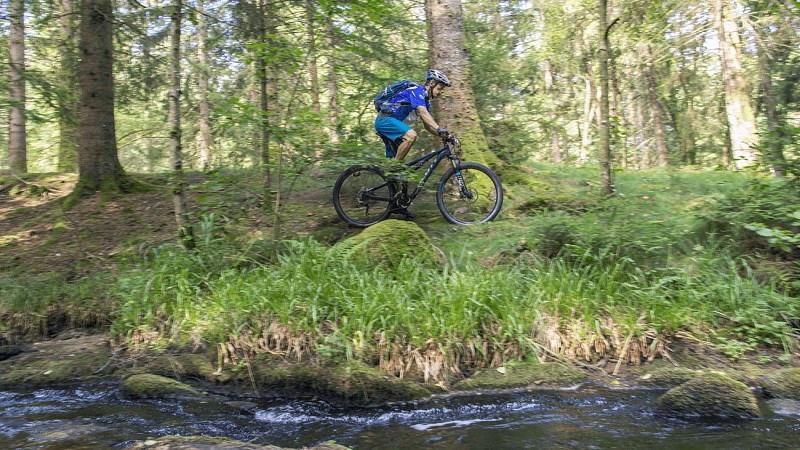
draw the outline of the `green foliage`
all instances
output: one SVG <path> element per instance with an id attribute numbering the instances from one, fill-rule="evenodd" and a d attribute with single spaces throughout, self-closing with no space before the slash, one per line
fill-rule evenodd
<path id="1" fill-rule="evenodd" d="M 800 234 L 800 190 L 795 180 L 778 180 L 759 177 L 753 179 L 742 189 L 718 200 L 711 209 L 704 214 L 703 218 L 710 231 L 728 235 L 740 243 L 743 251 L 755 249 L 771 249 L 781 253 L 790 258 L 797 259 L 800 255 Z"/>
<path id="2" fill-rule="evenodd" d="M 42 274 L 37 276 L 18 277 L 11 275 L 0 276 L 0 336 L 29 338 L 51 335 L 67 328 L 96 327 L 105 327 L 109 325 L 116 306 L 109 295 L 107 286 L 112 283 L 113 276 L 103 275 L 82 278 L 78 280 L 65 280 L 61 274 Z"/>

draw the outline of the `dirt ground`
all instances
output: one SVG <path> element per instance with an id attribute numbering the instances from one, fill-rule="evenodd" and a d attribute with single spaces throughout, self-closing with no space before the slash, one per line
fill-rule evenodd
<path id="1" fill-rule="evenodd" d="M 70 280 L 92 273 L 114 271 L 122 259 L 175 239 L 177 229 L 170 190 L 151 184 L 151 191 L 128 194 L 104 202 L 99 195 L 84 199 L 67 211 L 62 211 L 62 200 L 73 190 L 77 177 L 71 174 L 28 176 L 24 185 L 17 178 L 0 177 L 0 271 L 16 274 L 60 273 Z M 195 213 L 215 213 L 236 218 L 237 232 L 256 237 L 269 237 L 272 232 L 272 216 L 261 209 L 259 196 L 240 187 L 211 185 L 203 175 L 192 175 L 187 192 L 188 208 Z M 292 204 L 286 206 L 288 220 L 284 219 L 281 228 L 281 237 L 308 235 L 339 222 L 329 200 L 329 190 L 319 187 L 292 196 Z M 334 229 L 335 240 L 353 232 L 343 225 Z M 10 183 L 17 184 L 9 189 Z"/>

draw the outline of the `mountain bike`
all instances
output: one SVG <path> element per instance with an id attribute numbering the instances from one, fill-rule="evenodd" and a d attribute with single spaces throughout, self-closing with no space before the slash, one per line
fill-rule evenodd
<path id="1" fill-rule="evenodd" d="M 406 170 L 418 171 L 428 166 L 413 191 L 408 193 L 408 176 L 402 171 L 385 170 L 375 165 L 357 165 L 347 168 L 338 178 L 333 189 L 333 202 L 336 212 L 343 221 L 354 227 L 364 228 L 384 220 L 393 213 L 407 214 L 407 209 L 419 194 L 437 166 L 446 159 L 451 163 L 439 181 L 436 190 L 436 202 L 441 213 L 448 222 L 459 225 L 467 225 L 491 221 L 499 214 L 503 201 L 503 191 L 499 177 L 490 169 L 482 164 L 460 161 L 460 142 L 453 134 L 442 138 L 443 147 L 405 163 Z"/>

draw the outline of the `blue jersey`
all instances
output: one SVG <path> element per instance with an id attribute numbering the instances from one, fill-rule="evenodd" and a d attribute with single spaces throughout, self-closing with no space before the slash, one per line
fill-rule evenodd
<path id="1" fill-rule="evenodd" d="M 390 103 L 406 102 L 410 105 L 403 105 L 397 108 L 393 114 L 393 117 L 409 125 L 417 119 L 418 115 L 416 110 L 418 106 L 423 106 L 430 112 L 430 102 L 427 97 L 427 92 L 425 86 L 415 86 L 401 92 L 391 99 Z"/>

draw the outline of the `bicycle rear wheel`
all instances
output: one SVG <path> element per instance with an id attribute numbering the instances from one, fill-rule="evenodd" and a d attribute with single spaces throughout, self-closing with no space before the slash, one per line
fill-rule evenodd
<path id="1" fill-rule="evenodd" d="M 373 166 L 353 166 L 344 171 L 338 178 L 333 188 L 333 202 L 335 210 L 341 219 L 352 226 L 362 228 L 375 224 L 387 218 L 390 214 L 390 207 L 396 192 L 393 184 L 388 181 L 381 170 Z"/>
<path id="2" fill-rule="evenodd" d="M 498 215 L 502 206 L 503 198 L 502 186 L 498 177 L 492 170 L 481 164 L 469 162 L 462 162 L 458 172 L 452 167 L 442 176 L 437 189 L 437 204 L 442 214 L 448 222 L 460 225 L 468 225 L 490 221 Z M 463 187 L 459 179 L 463 180 Z"/>

